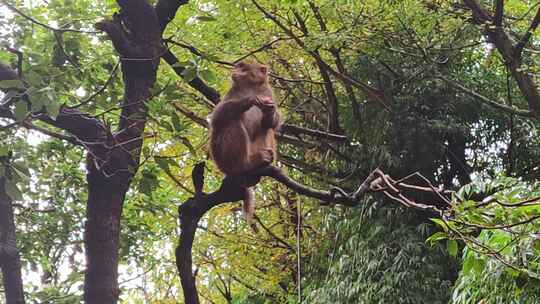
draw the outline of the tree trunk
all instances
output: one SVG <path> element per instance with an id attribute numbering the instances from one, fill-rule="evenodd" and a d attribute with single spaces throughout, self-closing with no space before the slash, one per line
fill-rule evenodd
<path id="1" fill-rule="evenodd" d="M 129 186 L 129 179 L 117 177 L 108 179 L 96 172 L 90 172 L 87 176 L 89 192 L 87 210 L 87 221 L 85 227 L 85 244 L 87 264 L 86 266 L 84 299 L 86 303 L 116 303 L 119 295 L 119 288 L 117 279 L 119 258 L 118 254 L 120 230 L 120 221 L 124 199 Z"/>
<path id="2" fill-rule="evenodd" d="M 3 283 L 5 294 L 6 304 L 12 304 L 25 303 L 23 290 L 20 258 L 16 243 L 16 234 L 13 211 L 12 205 L 12 201 L 5 191 L 5 182 L 4 178 L 0 178 L 0 267 L 2 271 Z"/>
<path id="3" fill-rule="evenodd" d="M 118 277 L 120 222 L 124 200 L 132 179 L 139 166 L 140 156 L 148 110 L 146 104 L 151 94 L 156 78 L 160 55 L 162 51 L 160 28 L 156 12 L 152 6 L 145 0 L 118 1 L 122 11 L 111 21 L 103 21 L 97 24 L 97 28 L 106 31 L 116 50 L 120 54 L 124 85 L 124 95 L 122 109 L 117 131 L 113 134 L 107 129 L 97 129 L 95 134 L 86 136 L 100 139 L 97 144 L 91 146 L 87 155 L 88 183 L 87 221 L 85 227 L 85 242 L 87 265 L 85 276 L 85 292 L 84 296 L 86 303 L 104 304 L 117 303 L 119 295 Z"/>
<path id="4" fill-rule="evenodd" d="M 180 214 L 181 234 L 179 240 L 179 244 L 176 249 L 176 263 L 181 281 L 185 304 L 199 304 L 198 294 L 196 284 L 196 279 L 193 273 L 192 254 L 192 248 L 199 216 L 191 213 L 194 213 L 188 209 L 190 208 L 181 208 Z"/>

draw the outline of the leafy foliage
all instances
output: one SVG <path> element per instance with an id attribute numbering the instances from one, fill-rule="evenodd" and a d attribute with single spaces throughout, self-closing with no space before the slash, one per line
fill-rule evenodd
<path id="1" fill-rule="evenodd" d="M 206 214 L 198 230 L 193 251 L 200 297 L 211 303 L 298 303 L 298 287 L 305 303 L 423 303 L 538 303 L 538 189 L 540 145 L 538 120 L 495 107 L 469 91 L 513 109 L 526 109 L 529 105 L 500 53 L 493 51 L 482 26 L 473 22 L 470 10 L 454 1 L 424 0 L 388 1 L 290 1 L 196 1 L 183 4 L 165 34 L 164 44 L 180 61 L 171 67 L 185 68 L 179 76 L 163 62 L 150 102 L 141 160 L 123 207 L 120 252 L 121 301 L 132 303 L 176 303 L 182 297 L 174 259 L 174 247 L 178 239 L 177 205 L 191 196 L 190 173 L 194 164 L 206 158 L 207 130 L 204 123 L 213 105 L 188 83 L 198 77 L 223 93 L 229 85 L 229 65 L 245 56 L 269 64 L 275 94 L 286 123 L 328 132 L 331 101 L 338 109 L 340 127 L 349 140 L 344 145 L 306 134 L 292 134 L 280 143 L 280 164 L 293 179 L 322 190 L 333 185 L 352 191 L 377 166 L 398 177 L 418 171 L 436 185 L 455 192 L 449 207 L 433 196 L 409 193 L 415 200 L 448 208 L 441 218 L 396 207 L 395 203 L 374 195 L 355 210 L 329 210 L 268 180 L 257 185 L 259 234 L 253 233 L 241 218 L 238 203 L 220 207 Z M 13 112 L 13 118 L 0 118 L 0 177 L 6 177 L 8 193 L 16 201 L 15 210 L 27 292 L 33 302 L 80 303 L 84 268 L 85 177 L 86 151 L 60 139 L 64 133 L 34 118 L 42 114 L 55 119 L 63 107 L 77 107 L 115 130 L 124 88 L 118 59 L 111 43 L 94 29 L 94 24 L 118 10 L 115 1 L 90 1 L 52 0 L 44 2 L 6 1 L 23 13 L 0 14 L 0 39 L 23 53 L 22 80 L 0 81 L 3 94 L 0 107 Z M 507 0 L 502 28 L 517 40 L 527 32 L 538 6 L 530 1 Z M 538 73 L 538 29 L 525 50 L 522 68 L 535 78 Z M 380 91 L 380 99 L 330 73 L 321 62 L 343 75 Z M 216 190 L 222 177 L 208 161 L 205 191 Z M 15 54 L 0 51 L 0 60 L 18 66 Z M 492 12 L 492 1 L 476 1 Z M 37 135 L 44 130 L 58 138 Z"/>

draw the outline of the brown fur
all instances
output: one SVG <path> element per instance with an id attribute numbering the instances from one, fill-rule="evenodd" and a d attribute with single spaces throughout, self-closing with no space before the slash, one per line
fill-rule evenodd
<path id="1" fill-rule="evenodd" d="M 269 164 L 276 158 L 276 150 L 275 131 L 279 124 L 279 114 L 276 109 L 271 88 L 268 82 L 267 68 L 257 63 L 241 62 L 235 65 L 232 74 L 233 83 L 231 88 L 220 103 L 216 107 L 211 116 L 210 153 L 218 168 L 226 175 L 237 176 Z M 246 189 L 244 197 L 244 215 L 249 223 L 254 213 L 254 199 L 250 189 Z"/>

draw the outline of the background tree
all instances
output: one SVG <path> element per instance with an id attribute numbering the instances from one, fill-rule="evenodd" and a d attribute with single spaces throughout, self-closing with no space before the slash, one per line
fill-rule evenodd
<path id="1" fill-rule="evenodd" d="M 537 258 L 535 231 L 538 156 L 535 34 L 538 5 L 517 1 L 263 1 L 152 1 L 99 2 L 57 0 L 32 3 L 2 0 L 3 9 L 10 12 L 0 22 L 2 39 L 12 52 L 0 52 L 0 60 L 12 66 L 2 66 L 1 132 L 6 135 L 2 146 L 16 163 L 23 160 L 29 172 L 20 167 L 15 182 L 23 197 L 12 194 L 27 299 L 44 302 L 73 303 L 84 297 L 90 302 L 141 301 L 175 302 L 181 298 L 174 251 L 178 232 L 176 206 L 204 191 L 211 193 L 222 186 L 222 178 L 208 162 L 203 190 L 190 185 L 192 168 L 206 157 L 207 116 L 227 86 L 230 65 L 246 57 L 270 64 L 272 84 L 286 123 L 280 134 L 280 169 L 293 179 L 315 189 L 341 188 L 351 194 L 378 167 L 395 180 L 415 172 L 420 173 L 395 184 L 383 175 L 373 176 L 388 190 L 373 187 L 369 190 L 380 193 L 356 201 L 358 209 L 324 208 L 309 196 L 331 198 L 329 191 L 309 192 L 290 183 L 275 171 L 265 172 L 285 183 L 263 180 L 257 188 L 259 234 L 252 234 L 239 215 L 239 204 L 223 204 L 204 213 L 193 229 L 193 274 L 201 300 L 209 303 L 298 302 L 298 294 L 308 302 L 346 301 L 361 298 L 368 302 L 447 303 L 454 280 L 453 302 L 533 299 Z M 398 207 L 395 200 L 413 207 L 434 211 L 414 211 Z M 440 233 L 428 218 L 439 217 Z M 399 185 L 401 193 L 386 191 Z M 435 192 L 435 186 L 454 192 Z M 521 181 L 506 179 L 500 174 L 516 177 Z M 490 293 L 494 286 L 505 293 Z"/>

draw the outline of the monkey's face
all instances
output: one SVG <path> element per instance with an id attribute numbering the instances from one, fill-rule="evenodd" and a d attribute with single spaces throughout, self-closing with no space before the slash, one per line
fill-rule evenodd
<path id="1" fill-rule="evenodd" d="M 266 66 L 255 63 L 251 63 L 239 62 L 233 68 L 231 76 L 233 81 L 239 83 L 257 84 L 264 83 L 267 78 L 267 70 Z"/>

